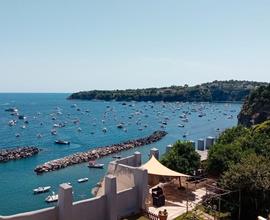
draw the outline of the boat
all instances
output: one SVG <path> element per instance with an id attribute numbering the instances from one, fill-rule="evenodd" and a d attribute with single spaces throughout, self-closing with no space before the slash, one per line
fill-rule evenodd
<path id="1" fill-rule="evenodd" d="M 121 129 L 125 126 L 124 125 L 123 123 L 119 123 L 117 126 L 117 128 Z"/>
<path id="2" fill-rule="evenodd" d="M 80 183 L 87 182 L 88 180 L 88 178 L 80 178 L 82 179 L 78 179 L 77 182 Z"/>
<path id="3" fill-rule="evenodd" d="M 117 159 L 121 159 L 123 157 L 119 155 L 115 155 L 113 156 L 112 157 L 112 158 Z"/>
<path id="4" fill-rule="evenodd" d="M 95 162 L 97 161 L 89 161 L 88 167 L 91 168 L 97 168 L 102 169 L 104 166 L 104 164 L 98 163 Z"/>
<path id="5" fill-rule="evenodd" d="M 18 109 L 14 107 L 10 108 L 5 109 L 6 112 L 18 112 Z"/>
<path id="6" fill-rule="evenodd" d="M 39 187 L 33 190 L 33 193 L 36 194 L 48 192 L 51 188 L 51 186 L 47 186 L 43 187 Z"/>
<path id="7" fill-rule="evenodd" d="M 51 132 L 52 135 L 57 135 L 57 131 L 54 129 L 52 129 Z"/>
<path id="8" fill-rule="evenodd" d="M 186 127 L 182 124 L 178 124 L 178 127 Z"/>
<path id="9" fill-rule="evenodd" d="M 23 120 L 27 119 L 26 118 L 24 115 L 20 115 L 19 114 L 18 119 Z"/>
<path id="10" fill-rule="evenodd" d="M 58 201 L 58 194 L 55 194 L 53 191 L 52 195 L 50 195 L 44 200 L 48 203 L 50 203 Z"/>
<path id="11" fill-rule="evenodd" d="M 16 121 L 15 120 L 11 120 L 8 122 L 9 126 L 15 126 L 16 125 Z"/>
<path id="12" fill-rule="evenodd" d="M 102 130 L 105 134 L 107 132 L 107 128 L 104 127 Z"/>
<path id="13" fill-rule="evenodd" d="M 40 134 L 37 134 L 37 138 L 42 138 L 43 137 L 42 134 L 38 133 Z"/>
<path id="14" fill-rule="evenodd" d="M 68 145 L 71 143 L 69 141 L 61 140 L 55 140 L 55 144 L 64 145 Z"/>

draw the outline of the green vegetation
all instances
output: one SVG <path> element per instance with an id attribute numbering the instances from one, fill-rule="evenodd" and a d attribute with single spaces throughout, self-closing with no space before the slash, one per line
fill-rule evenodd
<path id="1" fill-rule="evenodd" d="M 261 85 L 266 85 L 266 83 L 243 81 L 229 80 L 231 81 L 214 81 L 210 83 L 205 83 L 200 85 L 192 86 L 185 85 L 183 86 L 175 86 L 159 88 L 136 89 L 118 90 L 99 90 L 85 91 L 74 93 L 69 96 L 69 99 L 96 100 L 103 100 L 108 101 L 112 100 L 121 101 L 169 101 L 167 102 L 176 101 L 182 101 L 197 102 L 206 101 L 210 102 L 212 101 L 216 102 L 223 101 L 243 101 L 246 96 L 250 93 L 250 91 Z"/>
<path id="2" fill-rule="evenodd" d="M 238 126 L 227 130 L 221 134 L 214 146 L 209 151 L 209 155 L 207 163 L 207 168 L 209 173 L 219 176 L 219 183 L 221 187 L 233 191 L 241 191 L 241 209 L 242 207 L 241 219 L 255 219 L 257 215 L 262 215 L 266 216 L 269 214 L 270 200 L 270 121 L 266 121 L 250 128 L 246 128 L 242 126 Z M 239 193 L 229 196 L 228 199 L 231 204 L 239 204 Z M 226 207 L 231 210 L 233 216 L 237 215 L 238 209 L 239 207 L 234 206 L 232 207 Z"/>
<path id="3" fill-rule="evenodd" d="M 231 190 L 235 190 L 237 189 L 241 191 L 241 205 L 243 208 L 243 214 L 245 219 L 252 216 L 254 220 L 258 214 L 266 216 L 269 214 L 270 200 L 270 162 L 268 157 L 261 156 L 254 154 L 249 154 L 242 158 L 240 162 L 231 166 L 223 175 L 221 179 L 221 185 L 226 188 Z M 237 201 L 239 198 L 231 198 Z"/>
<path id="4" fill-rule="evenodd" d="M 268 119 L 270 119 L 270 84 L 264 86 L 262 86 L 251 92 L 251 93 L 245 101 L 241 111 L 238 117 L 239 121 L 239 124 L 246 125 L 244 126 L 249 126 L 260 123 Z"/>
<path id="5" fill-rule="evenodd" d="M 189 213 L 185 213 L 178 217 L 173 220 L 204 220 L 204 218 L 199 215 L 197 215 L 193 212 L 187 212 Z"/>
<path id="6" fill-rule="evenodd" d="M 200 155 L 197 153 L 192 145 L 192 143 L 188 142 L 177 141 L 173 146 L 171 150 L 164 155 L 161 159 L 161 163 L 167 167 L 175 171 L 177 171 L 186 174 L 193 174 L 193 171 L 197 170 L 199 168 L 200 164 Z"/>

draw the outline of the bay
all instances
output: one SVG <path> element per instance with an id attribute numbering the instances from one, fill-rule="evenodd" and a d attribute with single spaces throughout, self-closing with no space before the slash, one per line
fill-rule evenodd
<path id="1" fill-rule="evenodd" d="M 237 116 L 241 107 L 241 103 L 170 103 L 128 102 L 124 104 L 120 102 L 89 101 L 67 100 L 68 94 L 1 94 L 0 95 L 0 148 L 20 146 L 37 146 L 43 150 L 36 156 L 29 158 L 0 164 L 0 215 L 9 215 L 44 208 L 55 204 L 46 204 L 44 200 L 50 193 L 33 195 L 32 191 L 35 187 L 50 185 L 53 191 L 57 192 L 59 184 L 69 181 L 73 187 L 75 201 L 92 197 L 91 190 L 105 174 L 107 170 L 89 169 L 85 163 L 41 175 L 35 175 L 34 168 L 38 165 L 48 161 L 93 148 L 117 143 L 150 135 L 157 130 L 166 130 L 169 134 L 159 142 L 136 149 L 121 152 L 122 156 L 129 155 L 138 150 L 143 154 L 143 161 L 147 160 L 150 148 L 155 147 L 164 153 L 167 145 L 173 143 L 177 140 L 195 140 L 212 136 L 216 137 L 222 130 L 237 124 Z M 28 125 L 4 110 L 11 107 L 17 107 L 20 114 L 27 116 Z M 65 123 L 65 127 L 54 128 L 58 131 L 56 136 L 51 135 L 53 124 Z M 54 140 L 61 139 L 70 141 L 71 145 L 55 145 Z M 97 161 L 104 163 L 106 167 L 113 157 L 109 156 Z M 88 177 L 90 181 L 78 185 L 77 178 Z M 8 122 L 14 119 L 18 120 L 15 126 L 9 126 Z M 126 130 L 117 128 L 118 123 L 123 123 Z M 189 122 L 185 122 L 180 118 L 185 114 Z M 103 128 L 107 129 L 106 133 L 102 132 Z M 38 133 L 43 138 L 37 138 Z M 178 127 L 182 123 L 185 127 Z M 20 137 L 14 136 L 20 133 Z"/>

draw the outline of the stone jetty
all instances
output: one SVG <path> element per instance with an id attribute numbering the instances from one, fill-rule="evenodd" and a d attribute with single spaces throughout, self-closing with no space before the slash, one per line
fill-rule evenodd
<path id="1" fill-rule="evenodd" d="M 70 155 L 63 158 L 50 161 L 36 167 L 34 171 L 38 174 L 42 174 L 43 173 L 57 170 L 62 169 L 69 166 L 86 162 L 100 158 L 112 154 L 118 153 L 121 151 L 128 150 L 133 148 L 140 147 L 146 145 L 151 144 L 160 140 L 166 135 L 167 135 L 167 132 L 163 131 L 155 131 L 149 136 L 142 138 L 134 140 L 127 141 L 122 143 L 110 145 L 108 146 L 98 147 L 94 149 L 92 149 L 86 152 L 81 152 Z"/>
<path id="2" fill-rule="evenodd" d="M 40 150 L 36 147 L 29 146 L 27 147 L 18 147 L 14 148 L 0 149 L 0 163 L 6 162 L 12 160 L 17 160 L 30 157 L 39 153 Z"/>

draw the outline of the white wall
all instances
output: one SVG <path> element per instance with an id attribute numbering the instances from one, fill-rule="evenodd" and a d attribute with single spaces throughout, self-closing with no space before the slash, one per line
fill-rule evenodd
<path id="1" fill-rule="evenodd" d="M 73 208 L 72 212 L 73 218 L 74 220 L 78 219 L 79 220 L 91 220 L 106 219 L 106 213 L 105 209 L 106 205 L 106 196 L 103 196 L 99 197 L 86 200 L 73 203 Z"/>
<path id="2" fill-rule="evenodd" d="M 73 203 L 72 192 L 72 187 L 66 184 L 61 184 L 59 188 L 59 200 L 56 207 L 49 208 L 20 214 L 9 216 L 0 216 L 0 220 L 115 220 L 137 212 L 142 208 L 144 208 L 144 202 L 148 191 L 147 184 L 148 180 L 147 171 L 137 167 L 129 166 L 131 165 L 138 166 L 140 163 L 141 155 L 138 153 L 128 158 L 124 158 L 116 162 L 112 162 L 109 167 L 113 173 L 117 172 L 120 176 L 108 175 L 105 177 L 104 194 L 101 196 Z M 124 184 L 128 183 L 132 186 L 127 187 L 123 190 L 117 190 L 118 188 L 117 184 L 121 183 Z M 128 174 L 128 178 L 123 178 Z M 117 178 L 122 180 L 118 181 Z"/>
<path id="3" fill-rule="evenodd" d="M 131 189 L 124 190 L 118 193 L 117 196 L 117 208 L 118 218 L 123 217 L 125 217 L 133 213 L 138 213 L 140 208 L 137 205 L 137 198 L 138 200 L 137 192 L 136 188 L 129 188 Z"/>
<path id="4" fill-rule="evenodd" d="M 58 215 L 57 208 L 55 207 L 51 207 L 53 208 L 48 208 L 36 211 L 19 214 L 10 216 L 0 216 L 0 220 L 58 220 Z"/>

